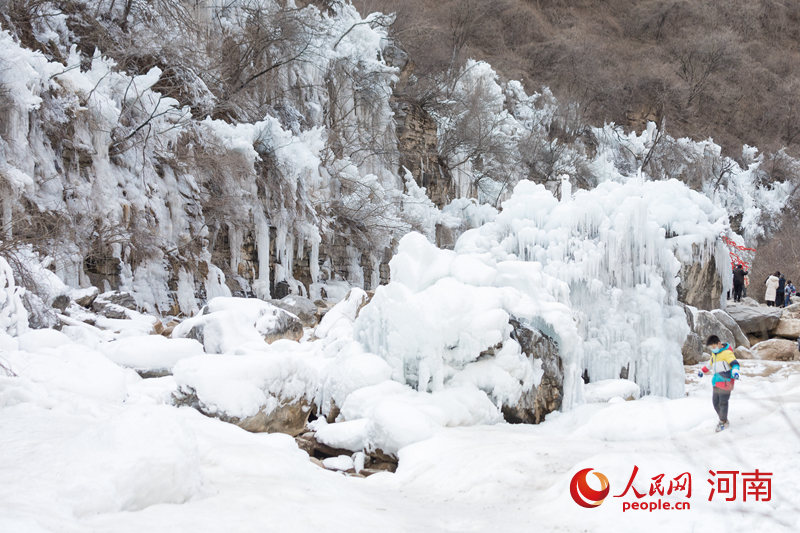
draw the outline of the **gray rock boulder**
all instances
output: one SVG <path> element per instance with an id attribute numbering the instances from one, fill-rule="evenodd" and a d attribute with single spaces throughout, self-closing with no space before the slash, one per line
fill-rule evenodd
<path id="1" fill-rule="evenodd" d="M 750 342 L 745 334 L 733 318 L 729 314 L 724 311 L 719 309 L 716 309 L 711 312 L 717 320 L 721 323 L 733 334 L 735 341 L 735 346 L 743 346 L 746 348 L 750 348 Z"/>
<path id="2" fill-rule="evenodd" d="M 703 356 L 703 343 L 699 335 L 694 332 L 694 314 L 692 310 L 689 306 L 685 305 L 683 307 L 685 313 L 687 324 L 689 325 L 690 331 L 682 347 L 682 357 L 685 365 L 692 365 L 698 363 Z"/>
<path id="3" fill-rule="evenodd" d="M 64 313 L 69 306 L 71 302 L 71 298 L 66 294 L 62 294 L 55 297 L 52 302 L 52 308 L 57 309 L 60 313 Z"/>
<path id="4" fill-rule="evenodd" d="M 173 394 L 173 402 L 179 406 L 191 406 L 207 416 L 234 424 L 249 432 L 258 433 L 285 433 L 295 437 L 305 431 L 306 423 L 314 407 L 303 399 L 282 403 L 277 406 L 263 406 L 256 414 L 240 418 L 209 408 L 199 400 L 195 391 L 191 388 L 182 387 Z"/>
<path id="5" fill-rule="evenodd" d="M 700 310 L 695 312 L 694 323 L 694 331 L 700 338 L 703 345 L 710 335 L 717 335 L 722 342 L 734 347 L 736 346 L 736 339 L 734 335 L 718 317 L 717 315 L 710 311 Z"/>
<path id="6" fill-rule="evenodd" d="M 541 423 L 548 413 L 558 410 L 561 406 L 563 395 L 563 367 L 556 342 L 546 335 L 512 318 L 510 322 L 513 328 L 512 336 L 520 345 L 523 352 L 529 358 L 541 360 L 544 373 L 538 386 L 525 392 L 515 405 L 503 405 L 501 410 L 505 420 L 511 423 Z"/>
<path id="7" fill-rule="evenodd" d="M 737 359 L 742 359 L 747 360 L 755 358 L 751 350 L 742 346 L 738 346 L 734 351 L 735 355 Z"/>
<path id="8" fill-rule="evenodd" d="M 136 301 L 130 293 L 117 291 L 112 291 L 97 295 L 92 302 L 91 307 L 94 312 L 107 318 L 116 319 L 130 319 L 133 315 L 127 311 L 137 311 Z"/>
<path id="9" fill-rule="evenodd" d="M 21 301 L 28 314 L 28 325 L 33 329 L 53 328 L 60 329 L 61 323 L 53 307 L 47 306 L 43 300 L 32 291 L 24 291 L 21 295 Z"/>
<path id="10" fill-rule="evenodd" d="M 744 297 L 739 304 L 739 305 L 743 305 L 753 307 L 758 307 L 762 305 L 758 302 L 758 301 L 753 298 L 749 297 Z"/>
<path id="11" fill-rule="evenodd" d="M 316 304 L 309 299 L 301 296 L 293 295 L 289 295 L 279 300 L 270 300 L 270 303 L 298 317 L 302 323 L 304 327 L 315 327 L 318 322 L 318 309 Z"/>
<path id="12" fill-rule="evenodd" d="M 795 340 L 800 336 L 800 319 L 791 319 L 781 318 L 776 327 L 772 332 L 772 335 L 779 337 Z"/>
<path id="13" fill-rule="evenodd" d="M 706 359 L 704 352 L 704 339 L 701 339 L 699 335 L 693 332 L 690 332 L 685 341 L 682 348 L 683 365 L 692 365 L 697 364 Z"/>
<path id="14" fill-rule="evenodd" d="M 782 314 L 782 309 L 778 308 L 761 306 L 756 307 L 738 304 L 732 304 L 727 307 L 726 311 L 736 322 L 744 333 L 765 336 L 777 326 Z"/>
<path id="15" fill-rule="evenodd" d="M 781 315 L 782 319 L 800 319 L 800 303 L 792 304 L 785 308 L 784 307 Z"/>
<path id="16" fill-rule="evenodd" d="M 96 287 L 89 287 L 84 289 L 76 289 L 71 292 L 72 299 L 79 305 L 86 308 L 91 308 L 92 304 L 99 294 L 99 289 Z"/>
<path id="17" fill-rule="evenodd" d="M 783 361 L 789 361 L 800 360 L 800 353 L 798 351 L 796 342 L 785 339 L 780 339 L 776 338 L 763 341 L 753 346 L 751 350 L 755 359 Z"/>

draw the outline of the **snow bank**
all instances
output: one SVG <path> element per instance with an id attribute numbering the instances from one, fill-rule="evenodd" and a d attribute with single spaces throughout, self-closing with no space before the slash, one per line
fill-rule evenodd
<path id="1" fill-rule="evenodd" d="M 119 365 L 139 371 L 148 372 L 171 372 L 175 364 L 182 359 L 203 354 L 203 345 L 193 339 L 178 338 L 172 339 L 157 335 L 148 335 L 137 337 L 128 337 L 108 343 L 103 348 L 104 354 L 111 360 Z"/>
<path id="2" fill-rule="evenodd" d="M 629 380 L 621 379 L 606 379 L 587 384 L 584 389 L 584 398 L 587 403 L 599 403 L 620 400 L 633 400 L 638 399 L 641 393 L 640 388 L 637 384 Z"/>

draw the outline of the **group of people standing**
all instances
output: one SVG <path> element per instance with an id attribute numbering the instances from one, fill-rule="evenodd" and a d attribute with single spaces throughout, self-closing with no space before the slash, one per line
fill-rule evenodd
<path id="1" fill-rule="evenodd" d="M 791 297 L 798 293 L 791 280 L 786 280 L 785 276 L 777 271 L 768 277 L 765 282 L 766 287 L 765 296 L 765 300 L 768 306 L 774 306 L 785 307 L 789 305 Z"/>
<path id="2" fill-rule="evenodd" d="M 785 307 L 789 305 L 791 297 L 797 294 L 797 290 L 791 280 L 786 280 L 785 276 L 777 271 L 765 280 L 765 301 L 768 306 L 772 306 Z M 742 264 L 737 264 L 733 271 L 733 295 L 735 303 L 741 301 L 742 297 L 746 295 L 746 291 L 749 284 L 749 273 L 744 269 Z"/>

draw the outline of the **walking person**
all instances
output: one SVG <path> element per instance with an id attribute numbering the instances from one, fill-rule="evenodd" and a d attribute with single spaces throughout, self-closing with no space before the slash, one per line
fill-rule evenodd
<path id="1" fill-rule="evenodd" d="M 718 336 L 712 335 L 706 340 L 706 345 L 711 351 L 711 357 L 707 366 L 697 373 L 701 379 L 705 373 L 713 372 L 712 383 L 713 388 L 712 403 L 719 419 L 716 429 L 717 433 L 729 427 L 728 414 L 729 399 L 734 387 L 734 380 L 740 379 L 739 370 L 740 366 L 730 346 L 726 343 L 722 343 Z"/>
<path id="2" fill-rule="evenodd" d="M 779 279 L 780 273 L 775 271 L 775 274 L 770 275 L 765 282 L 766 289 L 765 292 L 765 296 L 764 296 L 767 306 L 773 306 L 775 305 L 777 290 L 779 283 Z"/>
<path id="3" fill-rule="evenodd" d="M 785 275 L 779 273 L 779 283 L 777 288 L 776 299 L 776 305 L 779 307 L 783 307 L 784 301 L 784 292 L 786 281 Z"/>
<path id="4" fill-rule="evenodd" d="M 745 283 L 745 277 L 747 276 L 748 272 L 744 270 L 741 263 L 736 265 L 736 267 L 733 271 L 733 290 L 734 302 L 740 302 L 742 298 L 742 294 L 744 289 Z"/>

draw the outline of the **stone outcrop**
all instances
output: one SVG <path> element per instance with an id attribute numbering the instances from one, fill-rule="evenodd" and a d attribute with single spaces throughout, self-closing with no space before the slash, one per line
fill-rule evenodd
<path id="1" fill-rule="evenodd" d="M 781 317 L 783 319 L 800 319 L 800 303 L 794 303 L 783 309 Z"/>
<path id="2" fill-rule="evenodd" d="M 796 342 L 785 339 L 770 339 L 760 342 L 752 347 L 751 351 L 755 359 L 783 361 L 791 361 L 800 360 L 800 352 L 798 351 Z"/>
<path id="3" fill-rule="evenodd" d="M 332 447 L 317 440 L 314 432 L 309 431 L 295 437 L 298 447 L 307 453 L 312 461 L 319 466 L 324 468 L 324 460 L 332 457 L 351 456 L 355 457 L 352 450 Z M 355 469 L 344 471 L 349 474 L 365 477 L 380 472 L 395 472 L 398 464 L 398 459 L 393 455 L 384 453 L 381 449 L 367 452 L 363 451 L 355 454 L 363 454 L 364 464 L 357 472 Z"/>
<path id="4" fill-rule="evenodd" d="M 686 306 L 687 322 L 691 330 L 682 347 L 683 361 L 685 365 L 692 365 L 705 361 L 708 357 L 705 348 L 705 343 L 709 336 L 714 335 L 718 336 L 722 342 L 729 344 L 732 348 L 741 347 L 750 348 L 751 344 L 747 336 L 742 330 L 734 319 L 724 311 L 717 309 L 712 311 L 696 310 L 694 313 Z"/>
<path id="5" fill-rule="evenodd" d="M 695 327 L 694 315 L 692 311 L 687 305 L 683 306 L 690 332 L 684 342 L 681 352 L 684 365 L 690 365 L 697 364 L 703 356 L 703 341 L 698 334 L 694 331 Z"/>
<path id="6" fill-rule="evenodd" d="M 304 327 L 314 327 L 318 322 L 318 309 L 316 304 L 307 298 L 295 295 L 289 295 L 279 300 L 270 300 L 270 303 L 298 317 L 302 323 Z"/>
<path id="7" fill-rule="evenodd" d="M 718 336 L 723 343 L 726 343 L 733 347 L 737 346 L 736 338 L 733 332 L 730 331 L 717 315 L 709 311 L 700 310 L 696 312 L 695 321 L 694 332 L 698 334 L 702 342 L 705 343 L 709 336 L 714 335 Z"/>
<path id="8" fill-rule="evenodd" d="M 21 295 L 21 300 L 24 307 L 28 314 L 28 326 L 33 329 L 52 328 L 60 328 L 61 323 L 56 311 L 53 307 L 46 305 L 44 301 L 36 294 L 32 291 L 25 290 Z"/>
<path id="9" fill-rule="evenodd" d="M 239 298 L 220 298 L 212 300 L 203 310 L 202 314 L 188 319 L 173 328 L 172 336 L 176 338 L 184 337 L 194 339 L 200 342 L 208 353 L 225 353 L 245 340 L 253 342 L 260 338 L 269 343 L 282 339 L 297 341 L 303 336 L 303 325 L 298 317 L 263 300 Z"/>
<path id="10" fill-rule="evenodd" d="M 544 373 L 538 386 L 526 391 L 515 405 L 506 405 L 502 407 L 502 413 L 506 421 L 513 423 L 537 423 L 542 422 L 547 414 L 560 409 L 563 396 L 563 369 L 557 343 L 552 339 L 544 334 L 525 325 L 513 318 L 510 322 L 514 329 L 512 336 L 520 345 L 527 357 L 541 360 Z"/>
<path id="11" fill-rule="evenodd" d="M 96 296 L 91 305 L 92 310 L 96 313 L 107 318 L 116 319 L 126 319 L 131 318 L 131 314 L 127 311 L 137 311 L 136 301 L 130 293 L 117 291 L 111 292 L 103 293 Z"/>
<path id="12" fill-rule="evenodd" d="M 682 347 L 682 357 L 684 365 L 693 365 L 705 360 L 704 349 L 704 342 L 697 333 L 690 332 L 685 341 Z"/>
<path id="13" fill-rule="evenodd" d="M 715 318 L 733 335 L 735 342 L 735 346 L 743 346 L 746 348 L 750 348 L 750 343 L 747 337 L 735 320 L 726 312 L 720 309 L 716 309 L 711 311 Z"/>
<path id="14" fill-rule="evenodd" d="M 704 263 L 695 262 L 683 264 L 679 273 L 680 282 L 677 289 L 679 301 L 696 308 L 706 310 L 710 310 L 718 307 L 722 293 L 722 281 L 718 274 L 715 261 L 713 257 Z"/>
<path id="15" fill-rule="evenodd" d="M 772 332 L 772 335 L 788 339 L 795 340 L 800 336 L 800 319 L 789 319 L 781 318 L 776 327 Z"/>
<path id="16" fill-rule="evenodd" d="M 706 340 L 712 335 L 718 336 L 724 342 L 733 347 L 744 343 L 749 348 L 750 345 L 746 337 L 737 326 L 739 338 L 727 327 L 726 322 L 736 325 L 730 317 L 726 315 L 727 319 L 718 313 L 698 309 L 693 315 L 687 308 L 688 321 L 691 330 L 684 343 L 682 350 L 683 362 L 687 365 L 697 364 L 707 359 L 707 355 L 704 353 Z M 745 343 L 736 342 L 742 339 Z"/>
<path id="17" fill-rule="evenodd" d="M 198 398 L 194 390 L 181 388 L 173 394 L 173 402 L 179 406 L 191 406 L 207 416 L 234 424 L 250 432 L 257 433 L 284 433 L 294 436 L 301 434 L 304 430 L 313 406 L 303 399 L 298 399 L 293 401 L 281 403 L 277 407 L 263 406 L 256 414 L 241 418 L 230 416 L 223 412 L 209 410 Z"/>
<path id="18" fill-rule="evenodd" d="M 84 289 L 80 289 L 72 291 L 72 296 L 75 302 L 79 305 L 86 308 L 90 308 L 95 300 L 99 294 L 99 289 L 96 287 L 91 287 Z"/>
<path id="19" fill-rule="evenodd" d="M 761 306 L 757 307 L 739 304 L 732 304 L 727 307 L 727 312 L 736 322 L 744 333 L 766 337 L 768 333 L 776 328 L 781 318 L 782 310 L 779 308 Z"/>

